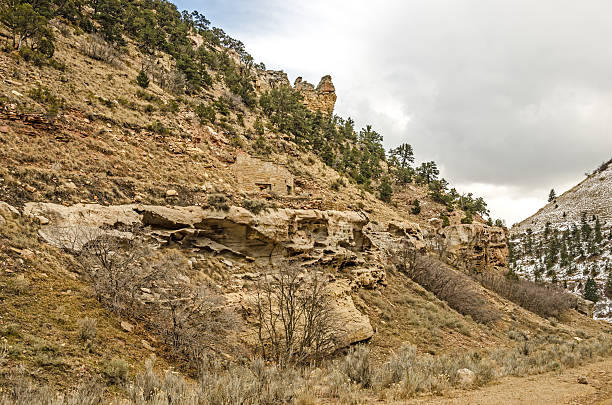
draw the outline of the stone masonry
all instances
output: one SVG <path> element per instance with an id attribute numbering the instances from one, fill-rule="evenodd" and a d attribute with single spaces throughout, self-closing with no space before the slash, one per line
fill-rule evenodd
<path id="1" fill-rule="evenodd" d="M 236 162 L 232 167 L 237 182 L 245 191 L 250 193 L 265 192 L 271 192 L 280 195 L 292 195 L 294 192 L 294 184 L 293 175 L 285 167 L 274 164 L 274 163 L 261 160 L 242 152 L 237 155 Z"/>

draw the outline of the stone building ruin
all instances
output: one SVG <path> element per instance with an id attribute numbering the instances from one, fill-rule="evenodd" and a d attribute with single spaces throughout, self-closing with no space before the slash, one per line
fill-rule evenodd
<path id="1" fill-rule="evenodd" d="M 236 160 L 232 167 L 237 183 L 248 193 L 272 193 L 283 196 L 294 195 L 294 179 L 292 174 L 285 167 L 266 161 L 251 156 L 246 153 L 242 152 L 237 155 Z"/>

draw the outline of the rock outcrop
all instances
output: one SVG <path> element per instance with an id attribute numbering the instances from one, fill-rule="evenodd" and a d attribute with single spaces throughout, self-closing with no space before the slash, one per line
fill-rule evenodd
<path id="1" fill-rule="evenodd" d="M 218 260 L 228 268 L 225 292 L 228 302 L 237 307 L 252 308 L 254 296 L 253 285 L 261 276 L 260 269 L 290 258 L 298 261 L 304 266 L 318 265 L 333 270 L 327 274 L 332 295 L 337 345 L 341 347 L 369 339 L 374 333 L 368 318 L 357 309 L 350 294 L 359 288 L 373 289 L 386 284 L 385 257 L 408 242 L 423 252 L 428 246 L 421 227 L 412 223 L 395 221 L 387 224 L 371 223 L 366 213 L 351 211 L 288 209 L 269 209 L 255 214 L 242 207 L 232 206 L 226 211 L 195 206 L 182 207 L 139 205 L 104 206 L 96 204 L 79 204 L 68 206 L 51 203 L 32 203 L 25 204 L 24 214 L 38 219 L 41 225 L 39 234 L 48 243 L 77 252 L 89 241 L 106 232 L 122 238 L 132 238 L 134 229 L 145 229 L 146 234 L 160 247 L 176 248 L 184 252 L 194 263 Z M 466 253 L 474 263 L 490 266 L 501 266 L 505 261 L 505 232 L 500 229 L 475 224 L 448 227 L 441 231 L 448 244 L 448 252 L 454 255 Z M 250 269 L 248 273 L 241 273 L 241 268 Z"/>
<path id="2" fill-rule="evenodd" d="M 255 82 L 255 86 L 258 91 L 264 92 L 284 86 L 288 87 L 290 86 L 290 82 L 286 73 L 282 71 L 267 70 L 265 71 L 257 71 L 257 74 Z"/>
<path id="3" fill-rule="evenodd" d="M 294 89 L 298 90 L 304 97 L 304 103 L 312 112 L 320 111 L 326 114 L 332 114 L 334 109 L 337 98 L 332 80 L 330 75 L 325 75 L 320 81 L 317 87 L 305 81 L 300 77 L 297 78 L 294 84 Z"/>
<path id="4" fill-rule="evenodd" d="M 41 223 L 40 236 L 48 243 L 77 252 L 89 241 L 104 233 L 127 238 L 132 237 L 131 227 L 145 227 L 151 238 L 161 246 L 178 248 L 200 261 L 208 257 L 220 257 L 224 263 L 241 263 L 266 266 L 271 262 L 279 262 L 287 257 L 297 258 L 306 265 L 332 265 L 340 270 L 329 277 L 334 325 L 334 339 L 338 348 L 369 339 L 374 333 L 368 317 L 360 313 L 353 303 L 351 292 L 359 288 L 375 288 L 386 281 L 378 250 L 363 229 L 370 221 L 365 214 L 356 212 L 280 209 L 268 210 L 257 215 L 239 207 L 232 207 L 227 211 L 205 209 L 199 206 L 175 207 L 136 205 L 104 206 L 93 204 L 81 204 L 66 206 L 50 203 L 27 203 L 23 214 L 39 219 Z M 254 291 L 247 285 L 260 277 L 260 273 L 236 274 L 230 272 L 226 287 L 226 297 L 229 305 L 253 309 Z M 147 294 L 148 300 L 155 299 Z"/>
<path id="5" fill-rule="evenodd" d="M 475 268 L 505 267 L 508 253 L 507 240 L 507 232 L 503 228 L 497 227 L 492 227 L 480 224 L 462 224 L 445 227 L 440 230 L 439 234 L 443 239 L 441 248 L 446 249 L 446 252 L 456 259 L 465 261 Z"/>

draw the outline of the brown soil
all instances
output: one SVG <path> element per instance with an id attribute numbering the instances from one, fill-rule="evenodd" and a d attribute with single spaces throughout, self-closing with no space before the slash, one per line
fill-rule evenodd
<path id="1" fill-rule="evenodd" d="M 400 403 L 427 405 L 462 404 L 470 405 L 485 404 L 494 404 L 517 405 L 536 404 L 540 405 L 549 404 L 585 405 L 589 404 L 598 405 L 612 405 L 612 358 L 606 360 L 567 370 L 520 378 L 516 377 L 504 378 L 491 385 L 475 391 L 456 390 L 447 393 L 442 397 L 436 397 L 422 398 Z M 582 384 L 578 382 L 579 377 L 586 377 L 587 384 Z"/>

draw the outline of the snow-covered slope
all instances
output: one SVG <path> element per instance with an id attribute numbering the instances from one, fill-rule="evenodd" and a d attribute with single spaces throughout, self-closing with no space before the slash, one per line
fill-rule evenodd
<path id="1" fill-rule="evenodd" d="M 612 160 L 601 166 L 579 184 L 549 203 L 535 214 L 511 228 L 511 240 L 509 266 L 519 275 L 534 280 L 558 283 L 574 293 L 584 296 L 586 283 L 590 278 L 596 282 L 598 299 L 594 309 L 594 318 L 612 321 L 612 227 Z"/>
<path id="2" fill-rule="evenodd" d="M 518 234 L 530 228 L 536 233 L 543 231 L 545 225 L 548 221 L 555 227 L 562 224 L 580 221 L 583 211 L 592 217 L 594 215 L 600 218 L 600 221 L 608 223 L 612 222 L 612 160 L 610 160 L 574 187 L 546 205 L 535 214 L 512 227 L 511 234 Z"/>

